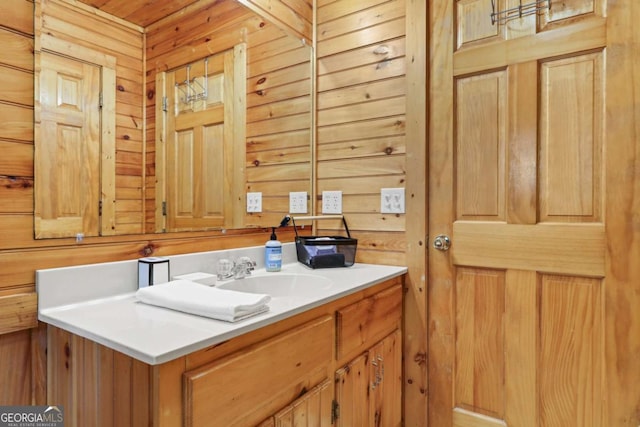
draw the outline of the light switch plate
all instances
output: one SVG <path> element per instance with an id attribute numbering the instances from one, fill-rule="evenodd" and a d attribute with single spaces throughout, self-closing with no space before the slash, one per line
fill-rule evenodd
<path id="1" fill-rule="evenodd" d="M 289 200 L 290 204 L 289 213 L 307 213 L 307 192 L 289 192 Z"/>
<path id="2" fill-rule="evenodd" d="M 342 191 L 322 191 L 322 214 L 342 214 Z"/>
<path id="3" fill-rule="evenodd" d="M 262 192 L 250 192 L 246 194 L 247 198 L 247 212 L 250 213 L 262 212 Z"/>
<path id="4" fill-rule="evenodd" d="M 405 213 L 405 188 L 381 188 L 381 213 Z"/>

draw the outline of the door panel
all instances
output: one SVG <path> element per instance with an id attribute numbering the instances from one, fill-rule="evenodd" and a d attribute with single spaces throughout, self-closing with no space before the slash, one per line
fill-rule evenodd
<path id="1" fill-rule="evenodd" d="M 457 326 L 456 345 L 456 360 L 455 383 L 457 407 L 498 418 L 504 418 L 504 330 L 503 319 L 504 313 L 505 271 L 470 268 L 458 268 L 456 274 L 456 322 Z"/>
<path id="2" fill-rule="evenodd" d="M 456 83 L 456 105 L 461 106 L 457 110 L 457 145 L 456 149 L 457 175 L 457 219 L 480 219 L 505 221 L 505 154 L 507 99 L 507 76 L 505 70 L 458 79 Z"/>
<path id="3" fill-rule="evenodd" d="M 607 41 L 595 36 L 594 19 L 601 6 L 582 0 L 563 2 L 561 10 L 490 25 L 491 2 L 458 0 L 452 12 L 458 22 L 455 50 L 441 56 L 444 65 L 449 57 L 452 82 L 448 94 L 440 87 L 431 100 L 433 110 L 451 103 L 451 129 L 436 123 L 429 151 L 443 163 L 431 164 L 430 193 L 430 235 L 449 234 L 452 242 L 450 251 L 430 249 L 430 348 L 439 350 L 430 354 L 430 424 L 441 426 L 601 426 L 604 342 L 602 332 L 605 263 L 604 172 L 603 154 L 606 60 L 603 52 Z M 519 1 L 495 1 L 499 8 L 517 6 Z"/>
<path id="4" fill-rule="evenodd" d="M 602 315 L 601 298 L 602 289 L 601 280 L 571 276 L 540 275 L 539 317 L 540 345 L 538 370 L 539 374 L 540 418 L 541 424 L 545 426 L 575 426 L 588 427 L 600 424 L 601 397 L 599 385 L 601 381 L 601 366 L 603 349 L 600 320 Z"/>
<path id="5" fill-rule="evenodd" d="M 583 222 L 600 222 L 602 218 L 603 199 L 602 188 L 603 175 L 602 171 L 603 109 L 603 68 L 604 64 L 602 51 L 563 59 L 545 61 L 541 64 L 540 77 L 541 82 L 540 129 L 540 221 Z"/>

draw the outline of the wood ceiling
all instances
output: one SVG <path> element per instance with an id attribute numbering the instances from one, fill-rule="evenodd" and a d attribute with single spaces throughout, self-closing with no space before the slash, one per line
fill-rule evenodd
<path id="1" fill-rule="evenodd" d="M 164 18 L 187 8 L 194 9 L 215 7 L 220 4 L 235 5 L 239 8 L 245 8 L 270 21 L 291 35 L 310 44 L 312 39 L 313 0 L 176 0 L 70 0 L 98 9 L 103 12 L 124 20 L 140 27 L 145 28 Z"/>
<path id="2" fill-rule="evenodd" d="M 79 0 L 80 2 L 137 25 L 144 27 L 176 12 L 183 8 L 199 1 L 200 0 Z"/>

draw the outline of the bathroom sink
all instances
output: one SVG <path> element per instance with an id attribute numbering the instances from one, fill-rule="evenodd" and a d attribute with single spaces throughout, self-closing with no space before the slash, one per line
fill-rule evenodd
<path id="1" fill-rule="evenodd" d="M 251 293 L 258 293 L 267 294 L 273 297 L 297 297 L 310 298 L 323 296 L 333 286 L 333 282 L 326 278 L 318 276 L 306 274 L 286 274 L 275 273 L 263 275 L 251 276 L 241 279 L 237 279 L 229 282 L 221 283 L 215 287 L 221 289 L 225 289 Z"/>

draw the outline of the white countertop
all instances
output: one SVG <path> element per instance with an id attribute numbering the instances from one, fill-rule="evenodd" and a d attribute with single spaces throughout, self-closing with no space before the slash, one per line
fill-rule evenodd
<path id="1" fill-rule="evenodd" d="M 283 264 L 281 272 L 266 272 L 263 268 L 255 271 L 253 275 L 304 274 L 319 275 L 332 281 L 332 285 L 317 297 L 307 299 L 303 298 L 272 297 L 269 311 L 235 323 L 216 320 L 149 305 L 137 301 L 130 285 L 116 285 L 112 287 L 115 291 L 100 291 L 104 294 L 95 299 L 95 293 L 86 293 L 83 286 L 57 283 L 49 286 L 49 280 L 39 280 L 39 320 L 86 338 L 152 365 L 160 364 L 268 325 L 406 273 L 407 267 L 359 264 L 349 267 L 312 270 L 297 262 Z M 62 299 L 59 294 L 61 285 L 68 294 L 70 289 L 77 289 L 80 295 Z"/>

